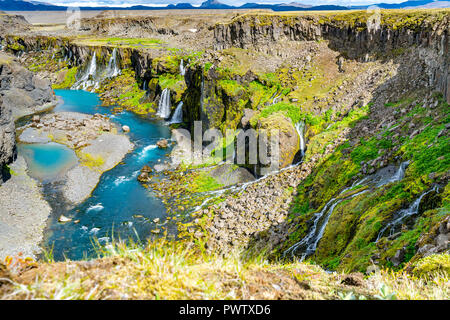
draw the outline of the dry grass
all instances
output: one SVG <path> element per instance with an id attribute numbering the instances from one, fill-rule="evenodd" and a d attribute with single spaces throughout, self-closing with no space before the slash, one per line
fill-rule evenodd
<path id="1" fill-rule="evenodd" d="M 351 274 L 327 273 L 318 266 L 302 263 L 271 263 L 261 257 L 249 261 L 244 259 L 237 253 L 224 257 L 209 255 L 198 246 L 160 240 L 150 244 L 144 248 L 135 244 L 118 243 L 98 249 L 103 258 L 87 261 L 74 261 L 41 263 L 22 273 L 8 277 L 3 274 L 3 287 L 0 281 L 0 298 L 5 299 L 449 299 L 448 283 L 448 275 L 441 274 L 427 279 L 413 277 L 405 273 L 391 273 L 384 270 L 365 279 L 362 274 Z"/>

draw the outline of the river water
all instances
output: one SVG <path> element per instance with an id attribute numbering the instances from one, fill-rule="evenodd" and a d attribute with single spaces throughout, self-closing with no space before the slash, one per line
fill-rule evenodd
<path id="1" fill-rule="evenodd" d="M 156 143 L 160 138 L 170 138 L 170 129 L 162 123 L 125 111 L 114 114 L 111 108 L 101 107 L 97 94 L 79 90 L 55 90 L 56 95 L 63 100 L 52 112 L 71 111 L 89 114 L 101 113 L 109 116 L 111 120 L 120 126 L 127 125 L 132 130 L 127 134 L 136 147 L 116 167 L 104 173 L 91 196 L 81 204 L 74 207 L 64 202 L 59 189 L 61 182 L 54 178 L 62 168 L 73 164 L 73 156 L 66 147 L 54 143 L 26 145 L 19 145 L 19 153 L 25 157 L 29 165 L 30 174 L 42 181 L 45 198 L 52 206 L 52 213 L 48 223 L 43 246 L 52 251 L 55 260 L 61 260 L 65 258 L 80 259 L 96 255 L 92 242 L 96 239 L 103 245 L 113 240 L 126 240 L 130 238 L 144 240 L 151 234 L 151 230 L 160 227 L 151 221 L 156 218 L 160 218 L 162 222 L 166 216 L 166 210 L 163 204 L 150 189 L 146 189 L 136 178 L 141 168 L 146 164 L 151 166 L 163 160 L 169 151 L 157 148 Z M 61 215 L 72 218 L 72 222 L 62 223 L 57 221 Z"/>

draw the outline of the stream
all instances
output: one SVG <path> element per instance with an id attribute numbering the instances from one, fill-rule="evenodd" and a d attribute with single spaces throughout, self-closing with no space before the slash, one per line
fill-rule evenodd
<path id="1" fill-rule="evenodd" d="M 56 95 L 63 101 L 54 108 L 51 112 L 71 111 L 89 114 L 101 113 L 106 115 L 119 126 L 128 125 L 132 130 L 127 134 L 135 147 L 117 166 L 103 174 L 97 186 L 89 198 L 75 207 L 63 201 L 60 189 L 61 179 L 55 179 L 60 171 L 77 163 L 72 150 L 62 145 L 54 143 L 28 144 L 19 144 L 18 150 L 28 163 L 30 175 L 41 181 L 44 196 L 52 208 L 52 213 L 48 221 L 43 247 L 52 252 L 54 259 L 58 261 L 67 258 L 74 260 L 95 256 L 93 242 L 96 238 L 103 246 L 113 240 L 123 239 L 144 240 L 151 234 L 151 230 L 162 227 L 151 220 L 158 218 L 164 222 L 166 215 L 165 205 L 154 194 L 151 189 L 147 189 L 136 179 L 141 168 L 147 164 L 152 166 L 163 160 L 169 151 L 157 148 L 156 143 L 160 138 L 170 138 L 170 129 L 160 121 L 151 120 L 127 111 L 113 114 L 111 108 L 101 107 L 97 94 L 79 90 L 55 90 Z M 57 222 L 61 215 L 72 218 L 71 222 L 63 223 Z"/>

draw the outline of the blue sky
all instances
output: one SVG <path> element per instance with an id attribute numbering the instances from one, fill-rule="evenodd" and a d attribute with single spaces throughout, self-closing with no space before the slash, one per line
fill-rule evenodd
<path id="1" fill-rule="evenodd" d="M 136 5 L 159 6 L 164 6 L 168 4 L 184 3 L 188 2 L 194 5 L 200 5 L 204 0 L 39 0 L 42 2 L 50 3 L 60 5 L 83 6 L 125 6 Z M 248 2 L 273 4 L 276 3 L 288 3 L 293 1 L 304 4 L 315 5 L 328 4 L 351 5 L 371 4 L 383 2 L 384 3 L 400 3 L 406 1 L 406 0 L 347 0 L 284 0 L 239 0 L 218 0 L 223 3 L 231 5 L 241 5 Z"/>

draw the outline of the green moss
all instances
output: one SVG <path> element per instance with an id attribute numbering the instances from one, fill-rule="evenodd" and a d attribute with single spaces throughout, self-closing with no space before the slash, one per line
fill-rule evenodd
<path id="1" fill-rule="evenodd" d="M 61 73 L 65 72 L 65 76 L 62 82 L 58 83 L 56 83 L 52 85 L 53 89 L 63 89 L 70 88 L 76 81 L 76 76 L 78 69 L 77 67 L 72 67 L 72 68 L 65 70 L 60 71 L 60 73 Z"/>
<path id="2" fill-rule="evenodd" d="M 190 184 L 190 189 L 191 187 L 192 192 L 204 192 L 216 190 L 222 187 L 221 183 L 216 182 L 218 181 L 212 177 L 205 172 L 201 172 L 193 178 Z"/>
<path id="3" fill-rule="evenodd" d="M 244 88 L 235 81 L 233 80 L 228 80 L 224 79 L 218 81 L 218 85 L 225 91 L 228 96 L 236 96 L 243 93 L 244 92 Z"/>
<path id="4" fill-rule="evenodd" d="M 287 103 L 279 103 L 267 106 L 262 109 L 259 114 L 256 115 L 250 120 L 252 125 L 255 126 L 257 122 L 261 118 L 266 118 L 275 113 L 282 113 L 286 116 L 291 119 L 294 124 L 304 120 L 305 116 L 301 111 L 299 107 L 295 105 Z"/>

